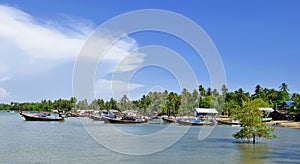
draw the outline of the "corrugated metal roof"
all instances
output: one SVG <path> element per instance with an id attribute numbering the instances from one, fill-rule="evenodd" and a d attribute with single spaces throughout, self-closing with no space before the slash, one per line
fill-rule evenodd
<path id="1" fill-rule="evenodd" d="M 212 114 L 216 114 L 219 112 L 214 108 L 195 108 L 195 111 L 198 113 L 203 113 Z"/>
<path id="2" fill-rule="evenodd" d="M 259 109 L 259 110 L 269 112 L 270 113 L 274 111 L 274 109 L 270 108 L 266 108 L 262 107 L 260 108 Z"/>

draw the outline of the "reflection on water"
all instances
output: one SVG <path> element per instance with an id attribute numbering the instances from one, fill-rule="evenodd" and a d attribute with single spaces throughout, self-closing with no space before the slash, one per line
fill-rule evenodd
<path id="1" fill-rule="evenodd" d="M 252 145 L 254 144 L 240 143 L 236 143 L 236 145 L 239 151 L 239 156 L 237 160 L 240 163 L 246 163 L 251 164 L 266 163 L 266 159 L 267 159 L 269 154 L 270 148 L 271 147 L 266 144 L 258 144 Z"/>

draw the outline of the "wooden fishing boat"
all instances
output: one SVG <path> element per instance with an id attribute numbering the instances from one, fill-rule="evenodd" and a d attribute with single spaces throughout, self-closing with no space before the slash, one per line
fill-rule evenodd
<path id="1" fill-rule="evenodd" d="M 205 126 L 203 125 L 210 126 L 215 125 L 218 123 L 214 120 L 206 121 L 194 120 L 184 119 L 181 119 L 177 120 L 177 124 L 178 123 L 181 125 L 199 126 Z"/>
<path id="2" fill-rule="evenodd" d="M 103 113 L 100 115 L 92 115 L 89 117 L 95 121 L 103 121 L 107 123 L 109 123 L 109 120 L 107 119 L 114 119 L 115 117 L 116 116 L 112 113 L 111 112 L 107 113 Z"/>
<path id="3" fill-rule="evenodd" d="M 102 119 L 106 122 L 104 123 L 119 124 L 136 124 L 147 123 L 147 119 L 139 118 L 134 117 L 126 114 L 124 114 L 121 118 L 111 117 L 115 115 L 102 115 Z"/>
<path id="4" fill-rule="evenodd" d="M 230 125 L 240 125 L 239 121 L 237 120 L 218 120 L 219 124 Z M 264 118 L 263 117 L 262 122 L 269 122 L 273 119 L 271 118 Z"/>
<path id="5" fill-rule="evenodd" d="M 239 121 L 237 120 L 218 120 L 219 125 L 220 124 L 229 125 L 239 125 Z"/>
<path id="6" fill-rule="evenodd" d="M 91 115 L 90 118 L 95 121 L 103 121 L 105 120 L 101 117 L 103 116 Z"/>
<path id="7" fill-rule="evenodd" d="M 268 122 L 272 121 L 272 118 L 268 117 L 269 118 L 263 118 L 262 122 Z"/>
<path id="8" fill-rule="evenodd" d="M 67 114 L 66 112 L 66 117 L 79 117 L 79 114 L 78 113 L 74 113 L 68 112 Z"/>
<path id="9" fill-rule="evenodd" d="M 108 123 L 117 124 L 136 124 L 147 123 L 147 120 L 145 119 L 140 119 L 128 120 L 118 119 L 106 118 L 106 122 Z"/>
<path id="10" fill-rule="evenodd" d="M 46 113 L 40 114 L 29 114 L 21 112 L 19 114 L 24 117 L 26 121 L 64 121 L 64 118 L 59 114 L 58 113 L 58 117 L 50 115 L 51 114 L 44 114 Z"/>
<path id="11" fill-rule="evenodd" d="M 172 118 L 162 117 L 161 119 L 166 123 L 176 123 L 177 121 L 177 120 Z"/>

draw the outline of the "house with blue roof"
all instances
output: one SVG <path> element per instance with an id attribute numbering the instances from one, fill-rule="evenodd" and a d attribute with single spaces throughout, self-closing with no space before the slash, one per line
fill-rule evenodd
<path id="1" fill-rule="evenodd" d="M 292 118 L 289 113 L 289 110 L 292 105 L 296 105 L 298 104 L 294 101 L 284 101 L 283 103 L 278 110 L 274 111 L 271 114 L 270 112 L 270 117 L 272 117 L 272 120 L 283 120 L 292 119 Z"/>
<path id="2" fill-rule="evenodd" d="M 288 110 L 290 106 L 295 105 L 297 105 L 295 101 L 284 101 L 280 108 L 282 110 Z"/>

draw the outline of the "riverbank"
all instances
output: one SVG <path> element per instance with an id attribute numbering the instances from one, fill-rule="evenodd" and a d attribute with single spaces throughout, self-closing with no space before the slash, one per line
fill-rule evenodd
<path id="1" fill-rule="evenodd" d="M 276 126 L 289 128 L 293 128 L 300 129 L 300 122 L 291 121 L 283 120 L 278 120 L 274 121 L 271 121 L 267 123 L 273 126 Z"/>
<path id="2" fill-rule="evenodd" d="M 266 124 L 274 126 L 282 127 L 291 128 L 300 129 L 300 122 L 291 121 L 285 120 L 273 120 L 269 122 L 265 122 Z M 231 119 L 229 118 L 217 118 L 217 121 L 228 121 Z"/>

